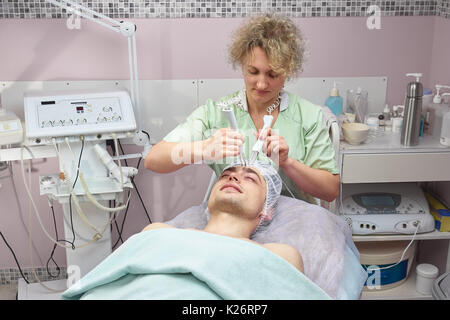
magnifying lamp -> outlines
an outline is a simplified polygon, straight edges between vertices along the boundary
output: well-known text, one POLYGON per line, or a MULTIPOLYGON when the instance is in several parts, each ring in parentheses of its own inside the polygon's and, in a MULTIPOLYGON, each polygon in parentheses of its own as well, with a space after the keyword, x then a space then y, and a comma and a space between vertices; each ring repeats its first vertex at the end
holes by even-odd
POLYGON ((136 25, 130 22, 122 21, 117 21, 97 12, 94 11, 72 0, 47 0, 45 1, 75 14, 83 17, 116 32, 120 33, 128 39, 128 54, 129 62, 130 84, 130 93, 136 119, 137 129, 133 142, 137 145, 144 146, 149 144, 149 138, 142 130, 141 108, 140 104, 139 87, 137 60, 135 31, 136 33, 136 25))

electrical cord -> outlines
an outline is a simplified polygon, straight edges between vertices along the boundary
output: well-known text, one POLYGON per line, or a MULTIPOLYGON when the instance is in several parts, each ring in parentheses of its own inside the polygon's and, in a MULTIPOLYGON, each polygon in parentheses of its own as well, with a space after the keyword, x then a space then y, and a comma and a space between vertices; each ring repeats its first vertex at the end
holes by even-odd
MULTIPOLYGON (((129 204, 128 204, 124 214, 124 217, 121 224, 121 228, 119 229, 117 224, 116 223, 116 228, 119 236, 118 238, 112 247, 114 249, 121 240, 122 244, 124 242, 122 236, 123 231, 125 222, 128 215, 129 204)), ((149 219, 150 223, 152 223, 144 203, 143 204, 142 198, 138 192, 138 188, 137 187, 134 183, 133 178, 131 178, 133 185, 136 190, 141 201, 142 206, 143 206, 146 213, 148 219, 149 219)), ((118 143, 121 150, 122 154, 125 154, 121 143, 118 139, 118 143)), ((138 170, 142 159, 142 158, 141 159, 140 157, 136 167, 138 170)), ((125 158, 125 165, 128 166, 127 160, 125 158)), ((131 191, 129 189, 129 197, 131 191)), ((116 153, 116 150, 113 150, 114 153, 116 153)), ((110 147, 113 148, 114 145, 110 147)))
MULTIPOLYGON (((74 244, 76 237, 83 239, 86 243, 82 245, 78 246, 78 248, 81 247, 86 246, 100 239, 106 229, 102 232, 96 229, 88 220, 80 206, 77 196, 74 194, 73 190, 78 180, 79 176, 79 170, 82 157, 85 145, 84 142, 85 141, 82 135, 80 139, 82 143, 79 156, 76 161, 73 151, 68 143, 68 139, 65 140, 71 150, 74 162, 77 163, 76 177, 73 183, 71 183, 67 173, 64 171, 64 180, 66 183, 69 190, 69 213, 70 221, 67 221, 65 214, 63 217, 67 225, 69 225, 71 228, 73 236, 73 242, 71 242, 73 251, 76 248, 74 244), (73 213, 72 202, 74 205, 76 210, 83 222, 92 228, 96 233, 93 239, 86 239, 81 236, 75 232, 74 228, 73 219, 73 213)), ((58 159, 60 162, 61 156, 58 148, 55 139, 52 139, 53 143, 58 155, 58 159)), ((61 164, 59 168, 63 168, 61 164)))
MULTIPOLYGON (((146 207, 141 196, 138 188, 134 180, 134 177, 131 177, 130 179, 137 193, 140 200, 141 204, 150 223, 151 225, 152 221, 146 207)), ((122 154, 125 154, 122 145, 119 139, 119 141, 118 141, 122 154)), ((136 168, 139 169, 140 164, 142 159, 142 158, 143 157, 139 158, 136 168)), ((125 159, 125 163, 127 167, 128 165, 125 159)), ((142 132, 146 133, 149 136, 145 131, 142 132)))
POLYGON ((404 250, 401 257, 398 262, 392 265, 385 267, 368 267, 367 271, 371 271, 370 272, 379 270, 383 270, 391 268, 399 264, 403 261, 404 256, 411 245, 415 239, 416 235, 420 225, 420 221, 415 221, 416 225, 416 229, 414 233, 413 237, 407 246, 404 250))
MULTIPOLYGON (((115 243, 112 247, 113 250, 117 245, 119 241, 122 241, 122 243, 124 242, 122 237, 122 233, 124 228, 125 221, 127 217, 128 214, 129 204, 128 204, 124 214, 124 218, 123 218, 120 231, 117 229, 119 236, 119 237, 115 243)), ((129 189, 129 194, 130 196, 131 192, 129 189)))
MULTIPOLYGON (((152 221, 147 210, 142 198, 135 182, 134 183, 134 178, 131 178, 131 181, 136 191, 142 205, 145 213, 151 225, 152 221)), ((140 158, 137 166, 138 168, 141 161, 142 158, 140 158)))
POLYGON ((118 233, 118 239, 116 243, 114 244, 112 248, 114 248, 117 244, 119 240, 123 243, 124 241, 122 237, 122 233, 119 228, 117 221, 117 220, 114 221, 116 229, 118 233))
MULTIPOLYGON (((98 202, 90 192, 87 185, 82 172, 78 166, 77 173, 78 171, 79 175, 80 181, 85 192, 85 196, 89 199, 92 204, 101 210, 105 211, 112 212, 120 211, 126 208, 126 204, 119 206, 120 207, 111 208, 104 206, 98 202)), ((65 141, 68 147, 71 152, 74 158, 74 154, 72 150, 67 138, 66 139, 65 141)), ((120 169, 121 177, 121 184, 123 190, 123 180, 122 176, 123 174, 121 169, 120 169)), ((127 203, 129 202, 130 198, 127 198, 127 203)), ((121 168, 120 163, 119 161, 119 167, 121 168)))
MULTIPOLYGON (((104 227, 102 231, 99 231, 95 226, 91 224, 81 208, 77 197, 74 193, 73 189, 70 183, 70 179, 67 173, 65 173, 65 179, 67 183, 69 188, 70 194, 74 196, 73 199, 75 207, 82 221, 95 231, 93 241, 87 242, 90 243, 97 241, 101 239, 108 226, 112 224, 116 217, 114 213, 123 209, 125 205, 121 207, 109 208, 102 205, 92 196, 89 191, 80 168, 80 162, 78 162, 77 169, 77 178, 79 177, 87 198, 91 201, 90 202, 100 209, 106 211, 113 212, 113 214, 109 221, 104 227)), ((67 138, 66 137, 65 141, 75 161, 75 156, 67 138)), ((83 137, 80 138, 84 141, 83 137)), ((80 160, 81 158, 81 152, 80 154, 80 160)), ((127 204, 129 201, 128 197, 127 204)))
POLYGON ((27 233, 28 236, 31 242, 31 244, 35 252, 38 257, 41 264, 42 265, 43 265, 43 261, 36 247, 35 243, 31 240, 30 233, 30 232, 24 220, 24 214, 19 198, 14 178, 13 165, 12 163, 9 163, 10 177, 11 182, 19 213, 19 215, 22 225, 27 233))
MULTIPOLYGON (((122 224, 120 230, 118 225, 117 220, 115 220, 115 224, 118 235, 118 238, 112 247, 114 250, 119 241, 122 243, 124 242, 122 235, 123 230, 125 221, 128 213, 129 205, 128 205, 125 211, 123 221, 122 219, 122 224)), ((114 143, 110 145, 113 154, 118 152, 117 151, 117 145, 118 144, 114 143)), ((118 143, 121 149, 122 153, 124 155, 124 151, 121 144, 120 140, 118 140, 118 143)), ((125 164, 128 168, 128 164, 127 159, 124 159, 125 164)), ((128 196, 130 196, 131 191, 129 188, 128 192, 128 196)))
MULTIPOLYGON (((51 276, 49 277, 55 278, 59 277, 60 273, 60 268, 56 262, 53 257, 56 248, 56 244, 54 244, 53 247, 50 257, 47 261, 46 266, 47 273, 51 276), (57 271, 57 275, 52 275, 49 269, 49 265, 50 261, 54 261, 53 262, 56 266, 57 271)), ((57 227, 56 222, 55 214, 54 209, 52 204, 51 208, 53 219, 55 230, 56 240, 59 241, 60 241, 58 235, 57 227)))
MULTIPOLYGON (((76 237, 75 234, 73 222, 72 203, 72 193, 73 195, 72 191, 69 196, 69 210, 70 224, 73 237, 72 246, 73 251, 75 249, 75 245, 74 245, 76 237)), ((81 139, 81 147, 79 156, 77 164, 77 168, 76 176, 74 182, 72 186, 72 189, 74 189, 78 180, 79 174, 79 169, 83 152, 84 148, 84 139, 81 139)), ((59 159, 60 161, 60 157, 58 157, 59 159)))
POLYGON ((32 196, 30 188, 27 183, 25 179, 25 171, 23 163, 23 149, 27 147, 23 145, 22 144, 21 153, 21 158, 20 160, 22 177, 24 184, 26 192, 31 202, 33 208, 36 214, 36 216, 41 227, 41 228, 47 237, 52 241, 60 246, 64 248, 72 248, 66 246, 59 243, 51 236, 50 236, 45 227, 39 214, 39 212, 32 196))
POLYGON ((23 273, 22 269, 20 265, 14 252, 14 251, 9 244, 1 231, 0 230, 0 235, 5 243, 7 247, 8 247, 12 254, 17 266, 18 266, 20 274, 21 274, 24 280, 28 285, 29 283, 29 282, 23 273))

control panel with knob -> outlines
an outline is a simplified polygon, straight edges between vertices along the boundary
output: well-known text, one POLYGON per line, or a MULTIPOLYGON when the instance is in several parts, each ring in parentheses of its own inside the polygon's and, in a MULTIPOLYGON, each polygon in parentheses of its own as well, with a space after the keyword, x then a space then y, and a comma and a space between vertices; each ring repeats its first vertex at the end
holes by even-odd
POLYGON ((134 132, 136 125, 132 104, 128 92, 121 90, 115 91, 87 92, 48 94, 50 93, 31 93, 25 95, 24 105, 26 128, 26 137, 29 142, 44 141, 52 138, 63 137, 96 135, 101 134, 127 132, 134 132))

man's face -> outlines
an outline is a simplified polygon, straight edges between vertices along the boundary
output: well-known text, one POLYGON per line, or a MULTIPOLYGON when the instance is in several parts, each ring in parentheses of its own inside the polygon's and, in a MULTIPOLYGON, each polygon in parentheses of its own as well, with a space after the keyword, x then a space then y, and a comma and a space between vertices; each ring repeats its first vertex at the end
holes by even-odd
POLYGON ((263 211, 266 195, 266 183, 264 177, 254 168, 246 166, 236 166, 228 169, 223 172, 214 186, 208 204, 210 211, 215 209, 227 212, 239 214, 244 214, 250 218, 255 218, 263 211))

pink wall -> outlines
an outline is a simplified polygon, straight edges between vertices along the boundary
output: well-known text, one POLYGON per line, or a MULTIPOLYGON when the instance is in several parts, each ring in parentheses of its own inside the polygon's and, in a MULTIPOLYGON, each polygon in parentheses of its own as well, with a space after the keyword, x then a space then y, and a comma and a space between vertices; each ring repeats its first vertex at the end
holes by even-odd
POLYGON ((432 54, 430 57, 431 63, 430 72, 430 76, 432 80, 433 85, 438 84, 450 85, 450 19, 445 19, 441 17, 436 17, 435 20, 433 36, 433 45, 432 54))
MULTIPOLYGON (((302 77, 388 76, 387 103, 397 104, 403 101, 405 87, 409 80, 404 76, 408 72, 424 72, 424 85, 430 87, 437 81, 449 83, 450 64, 447 60, 449 49, 448 35, 450 31, 450 19, 431 17, 381 17, 381 30, 367 30, 365 18, 304 18, 296 20, 308 39, 309 56, 302 77)), ((128 79, 128 71, 126 41, 120 36, 95 24, 83 20, 80 31, 66 29, 65 20, 24 20, 2 19, 0 23, 0 81, 25 80, 73 80, 128 79)), ((238 78, 240 72, 232 70, 226 59, 226 49, 231 32, 243 19, 136 19, 140 79, 171 79, 238 78)), ((186 208, 199 203, 202 199, 209 176, 208 168, 201 167, 191 167, 170 175, 160 175, 142 170, 136 181, 154 221, 163 221, 171 218, 186 208)), ((7 180, 2 180, 3 186, 0 190, 0 228, 12 245, 23 267, 30 266, 27 235, 20 221, 11 186, 7 180)), ((53 223, 46 199, 40 196, 37 187, 38 175, 55 172, 56 166, 54 159, 49 159, 45 164, 35 164, 39 171, 33 175, 33 192, 48 232, 53 235, 53 223)), ((125 238, 142 229, 148 222, 134 193, 125 226, 125 238)), ((42 232, 33 213, 31 222, 33 239, 43 260, 43 264, 34 260, 35 265, 41 266, 48 260, 52 245, 42 232)), ((0 245, 0 268, 16 268, 15 263, 5 245, 0 245)), ((16 181, 27 223, 28 208, 17 163, 15 167, 16 181)), ((58 247, 55 258, 61 266, 65 265, 65 251, 58 247)), ((58 219, 58 229, 62 236, 61 215, 58 219)))
MULTIPOLYGON (((299 18, 295 20, 303 30, 308 41, 309 57, 301 77, 388 76, 388 104, 402 102, 407 81, 406 72, 423 72, 424 84, 429 86, 431 59, 434 36, 439 33, 438 29, 449 23, 447 18, 430 17, 381 17, 381 30, 368 30, 365 17, 329 18, 299 18)), ((5 19, 0 21, 0 38, 4 46, 0 53, 0 80, 57 80, 128 79, 127 49, 125 40, 119 35, 91 22, 82 20, 81 30, 68 30, 64 20, 23 20, 5 19)), ((231 32, 243 19, 136 19, 139 66, 139 75, 141 79, 236 78, 241 75, 227 63, 226 51, 231 32)))

